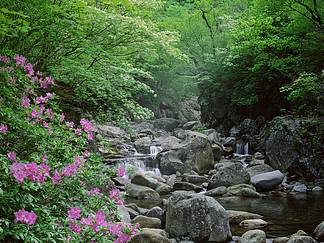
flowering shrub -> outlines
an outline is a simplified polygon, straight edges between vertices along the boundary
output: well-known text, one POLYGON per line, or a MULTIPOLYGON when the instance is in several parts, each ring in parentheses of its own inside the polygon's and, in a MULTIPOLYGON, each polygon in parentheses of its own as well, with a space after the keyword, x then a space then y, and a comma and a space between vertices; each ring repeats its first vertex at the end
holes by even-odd
MULTIPOLYGON (((13 58, 0 55, 0 203, 0 241, 13 242, 17 241, 36 242, 63 241, 88 242, 92 241, 101 242, 127 242, 137 231, 138 226, 128 225, 120 222, 117 212, 117 205, 123 204, 122 196, 119 190, 110 187, 109 177, 117 173, 104 166, 99 156, 94 152, 90 152, 92 140, 94 139, 95 128, 89 120, 83 118, 79 122, 66 120, 65 114, 59 109, 56 96, 53 92, 54 79, 34 70, 33 65, 23 56, 17 55, 13 58)), ((122 167, 117 174, 124 173, 122 167)))

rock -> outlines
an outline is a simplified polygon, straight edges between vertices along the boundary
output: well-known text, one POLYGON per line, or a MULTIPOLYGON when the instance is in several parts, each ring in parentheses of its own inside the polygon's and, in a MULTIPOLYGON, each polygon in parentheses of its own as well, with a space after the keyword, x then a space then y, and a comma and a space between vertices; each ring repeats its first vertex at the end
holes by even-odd
POLYGON ((238 224, 243 221, 245 220, 252 219, 261 219, 264 217, 260 215, 248 212, 240 211, 230 210, 228 210, 226 211, 229 219, 229 222, 232 224, 238 224))
POLYGON ((249 188, 242 188, 240 192, 237 195, 244 197, 251 198, 258 198, 262 197, 262 195, 254 190, 253 190, 249 188))
POLYGON ((209 188, 215 188, 221 186, 226 186, 226 187, 238 184, 250 183, 250 177, 243 165, 239 163, 235 163, 229 162, 231 163, 224 163, 216 169, 216 171, 212 177, 209 184, 209 188))
POLYGON ((159 182, 157 180, 147 176, 145 174, 141 173, 136 173, 132 180, 131 179, 131 183, 143 186, 149 187, 153 189, 157 188, 159 186, 159 182))
POLYGON ((130 204, 126 204, 125 207, 128 208, 132 209, 137 212, 140 213, 140 208, 134 203, 128 203, 130 204))
POLYGON ((265 157, 262 153, 258 152, 256 152, 253 156, 254 159, 259 160, 264 160, 265 158, 265 157))
POLYGON ((111 179, 113 180, 113 181, 116 185, 121 186, 125 186, 125 185, 130 183, 132 182, 128 179, 123 177, 116 177, 111 179))
POLYGON ((257 165, 250 167, 247 168, 247 171, 251 177, 252 177, 259 174, 270 172, 274 171, 272 167, 266 164, 261 164, 263 165, 257 165))
POLYGON ((141 215, 140 215, 136 217, 131 221, 134 224, 139 223, 142 228, 161 228, 161 220, 157 218, 149 217, 141 215))
POLYGON ((205 192, 205 195, 208 196, 213 197, 217 197, 222 196, 227 193, 227 188, 225 186, 221 186, 216 188, 215 188, 205 192))
POLYGON ((121 217, 121 221, 126 223, 130 223, 131 222, 130 215, 127 209, 124 205, 119 205, 117 208, 118 213, 121 217))
POLYGON ((230 136, 233 137, 238 137, 240 132, 240 130, 236 127, 235 126, 231 128, 229 134, 230 132, 230 136))
POLYGON ((243 220, 239 225, 244 228, 249 229, 257 229, 262 228, 266 226, 267 226, 268 223, 265 221, 261 219, 246 219, 248 220, 243 220))
POLYGON ((166 182, 166 184, 172 187, 173 187, 173 186, 177 179, 177 176, 175 174, 171 174, 173 175, 170 175, 166 182))
POLYGON ((224 242, 231 238, 229 223, 225 209, 213 198, 200 194, 196 194, 189 192, 179 191, 173 193, 169 200, 166 213, 166 231, 173 237, 181 237, 186 236, 195 241, 206 240, 204 241, 224 242))
POLYGON ((127 133, 124 130, 118 127, 113 126, 109 125, 101 124, 103 125, 96 125, 98 132, 104 136, 111 138, 118 138, 123 136, 127 133))
MULTIPOLYGON (((209 133, 207 131, 207 137, 209 141, 213 144, 217 143, 218 144, 222 143, 221 142, 221 134, 217 132, 214 129, 213 131, 209 133)), ((204 134, 206 134, 205 131, 204 134)))
POLYGON ((228 192, 229 193, 233 195, 237 195, 240 194, 241 190, 245 188, 255 191, 256 191, 255 187, 249 184, 237 184, 239 185, 235 185, 227 188, 228 192))
POLYGON ((251 135, 255 135, 257 132, 257 126, 255 121, 249 118, 247 118, 243 120, 243 121, 240 125, 238 129, 239 129, 240 133, 240 135, 247 135, 245 134, 251 135))
POLYGON ((150 137, 144 137, 137 139, 134 144, 135 147, 139 153, 149 154, 150 152, 150 146, 152 142, 150 137))
POLYGON ((270 172, 269 172, 256 175, 251 178, 251 183, 255 186, 258 191, 269 191, 274 189, 279 185, 280 185, 284 178, 284 175, 278 170, 270 172))
POLYGON ((212 143, 212 148, 215 161, 219 161, 220 160, 224 153, 223 147, 219 144, 215 143, 213 145, 212 143))
POLYGON ((235 147, 236 145, 236 138, 234 137, 227 137, 224 142, 223 145, 223 146, 228 147, 235 147))
POLYGON ((164 195, 168 194, 172 191, 172 187, 164 183, 159 183, 158 187, 154 189, 156 190, 155 191, 159 193, 160 195, 164 195))
POLYGON ((315 240, 316 238, 319 241, 324 241, 324 221, 322 222, 318 225, 314 231, 315 240))
MULTIPOLYGON (((264 165, 265 164, 265 160, 263 159, 259 160, 261 159, 254 159, 247 164, 249 164, 249 168, 250 167, 261 165, 264 165)), ((273 170, 274 169, 270 170, 273 171, 273 170)), ((268 172, 270 171, 265 171, 268 172)))
POLYGON ((186 123, 185 123, 182 128, 185 130, 190 130, 195 126, 200 124, 200 122, 198 121, 190 121, 186 123))
POLYGON ((155 218, 159 218, 162 221, 164 221, 164 216, 162 208, 161 208, 157 206, 155 207, 154 207, 150 209, 149 210, 146 214, 146 216, 155 218))
POLYGON ((309 236, 304 236, 294 235, 290 237, 287 243, 314 243, 316 242, 313 238, 309 236))
POLYGON ((169 175, 176 174, 176 172, 184 173, 185 172, 190 170, 189 166, 184 162, 182 162, 178 155, 177 151, 169 151, 167 152, 163 152, 159 154, 157 158, 158 158, 160 166, 161 173, 164 174, 169 175))
POLYGON ((321 192, 324 190, 319 186, 315 186, 312 190, 312 192, 321 192))
POLYGON ((165 231, 161 229, 155 229, 147 228, 143 228, 142 231, 137 234, 131 238, 131 243, 171 243, 171 242, 167 237, 167 235, 165 231))
POLYGON ((166 150, 170 150, 179 148, 181 145, 181 140, 178 138, 174 136, 169 136, 165 137, 161 137, 154 139, 160 143, 160 145, 164 151, 166 150))
POLYGON ((185 182, 175 182, 175 184, 173 186, 173 190, 177 190, 192 191, 199 192, 203 190, 203 188, 199 186, 195 185, 191 183, 185 182))
POLYGON ((293 188, 292 191, 294 192, 305 193, 307 192, 307 188, 305 184, 297 183, 296 184, 293 188))
POLYGON ((125 190, 128 196, 131 197, 139 199, 152 200, 159 200, 160 198, 159 194, 151 188, 134 184, 128 184, 125 186, 125 190))
POLYGON ((188 182, 194 184, 198 184, 200 185, 205 182, 208 182, 208 178, 204 176, 194 175, 189 175, 185 174, 184 176, 183 174, 183 178, 182 180, 186 182, 188 182))
POLYGON ((290 240, 289 239, 288 237, 278 237, 274 239, 273 239, 272 243, 286 243, 290 240))
POLYGON ((191 121, 195 120, 200 121, 201 119, 201 111, 200 105, 198 102, 198 97, 193 96, 180 102, 179 106, 177 107, 178 109, 176 113, 178 118, 185 121, 191 121))
POLYGON ((134 131, 135 129, 135 132, 140 133, 144 130, 153 130, 154 128, 153 124, 149 123, 151 122, 146 121, 139 123, 135 123, 131 125, 131 127, 134 131))
POLYGON ((241 238, 241 243, 266 243, 266 235, 264 231, 260 230, 250 230, 243 234, 241 238))
POLYGON ((129 214, 131 219, 132 219, 139 215, 139 212, 138 212, 131 208, 127 207, 126 206, 126 210, 127 210, 129 214))
POLYGON ((164 130, 170 132, 172 131, 179 126, 181 122, 180 121, 173 118, 160 118, 152 121, 154 128, 164 130))

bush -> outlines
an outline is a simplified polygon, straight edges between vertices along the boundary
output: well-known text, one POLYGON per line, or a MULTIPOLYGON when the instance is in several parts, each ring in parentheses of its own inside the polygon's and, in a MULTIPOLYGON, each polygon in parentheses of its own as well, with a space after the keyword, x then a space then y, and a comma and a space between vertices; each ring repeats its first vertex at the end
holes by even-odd
POLYGON ((127 225, 121 222, 117 213, 117 205, 123 203, 122 196, 118 190, 112 188, 109 177, 116 173, 112 169, 105 167, 97 153, 89 152, 94 137, 95 129, 90 121, 82 118, 78 125, 72 121, 67 121, 64 114, 58 108, 56 95, 50 92, 54 84, 53 78, 34 71, 33 66, 23 56, 17 55, 13 58, 0 56, 0 191, 0 240, 12 242, 20 241, 31 242, 49 242, 64 241, 87 242, 91 241, 108 242, 126 242, 137 230, 137 226, 127 225))

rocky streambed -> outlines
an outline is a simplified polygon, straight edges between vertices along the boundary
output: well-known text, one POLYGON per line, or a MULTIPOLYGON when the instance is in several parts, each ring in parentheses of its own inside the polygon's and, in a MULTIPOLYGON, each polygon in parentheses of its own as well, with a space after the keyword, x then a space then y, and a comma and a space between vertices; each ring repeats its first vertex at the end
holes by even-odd
POLYGON ((126 205, 120 207, 120 212, 124 221, 139 223, 142 229, 141 233, 133 238, 131 242, 252 242, 310 242, 323 241, 324 233, 324 199, 321 186, 303 180, 290 174, 279 166, 275 167, 269 165, 267 154, 256 151, 250 156, 248 144, 240 142, 235 136, 225 136, 212 129, 195 131, 200 123, 196 121, 188 122, 184 124, 177 120, 169 118, 164 118, 133 125, 130 133, 108 124, 98 126, 99 140, 106 139, 115 147, 117 153, 112 156, 110 151, 106 151, 105 146, 99 146, 99 151, 104 155, 109 166, 126 166, 127 174, 123 177, 117 177, 113 179, 115 186, 127 193, 126 205))

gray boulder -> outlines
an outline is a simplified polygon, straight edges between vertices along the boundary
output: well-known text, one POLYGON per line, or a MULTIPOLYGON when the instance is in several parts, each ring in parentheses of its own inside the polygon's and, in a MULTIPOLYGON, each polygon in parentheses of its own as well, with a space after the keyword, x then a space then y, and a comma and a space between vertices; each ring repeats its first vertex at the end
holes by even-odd
POLYGON ((190 130, 195 126, 200 124, 200 122, 198 121, 188 121, 190 122, 186 122, 183 126, 182 128, 185 130, 190 130))
POLYGON ((251 178, 251 183, 255 186, 258 191, 269 191, 274 189, 279 185, 280 185, 284 178, 284 175, 278 170, 270 172, 269 172, 256 175, 251 178))
POLYGON ((318 225, 314 231, 314 235, 317 240, 320 241, 324 241, 324 221, 322 222, 318 225))
POLYGON ((142 215, 138 215, 140 216, 136 216, 131 222, 134 224, 138 224, 137 223, 143 228, 161 228, 161 220, 157 218, 144 216, 142 215))
POLYGON ((123 136, 127 133, 124 130, 118 127, 110 125, 103 124, 101 125, 96 125, 98 132, 104 136, 111 138, 118 138, 123 136))
POLYGON ((248 212, 242 211, 228 210, 226 211, 229 219, 229 222, 232 224, 238 224, 243 221, 245 220, 252 219, 261 219, 264 217, 260 215, 248 212))
POLYGON ((296 235, 294 235, 290 237, 287 243, 316 243, 316 242, 312 237, 308 236, 296 235))
POLYGON ((132 237, 130 242, 133 243, 171 243, 171 240, 168 239, 167 236, 166 232, 164 230, 160 229, 143 228, 140 232, 132 237))
POLYGON ((195 175, 191 175, 185 174, 182 179, 183 181, 191 183, 200 185, 205 182, 208 182, 208 178, 204 176, 195 175))
POLYGON ((172 131, 179 126, 181 122, 179 120, 172 118, 160 118, 152 121, 154 128, 159 129, 161 129, 170 132, 172 131))
POLYGON ((308 189, 306 185, 301 183, 296 183, 296 186, 295 184, 292 190, 293 192, 306 193, 308 189))
POLYGON ((250 230, 243 234, 241 238, 241 243, 266 243, 266 235, 264 231, 260 230, 250 230))
POLYGON ((215 188, 221 186, 226 186, 226 187, 238 184, 250 183, 250 177, 248 173, 242 164, 229 162, 230 163, 225 163, 219 164, 209 183, 208 188, 215 188))
POLYGON ((159 200, 160 198, 159 194, 151 188, 134 184, 128 184, 125 186, 125 190, 128 196, 133 198, 149 200, 159 200))
POLYGON ((267 226, 268 223, 262 219, 247 219, 240 222, 240 226, 244 228, 251 229, 257 229, 262 228, 266 226, 267 226))
POLYGON ((225 186, 221 186, 207 191, 205 193, 206 196, 217 197, 222 196, 227 193, 227 188, 225 186))
POLYGON ((188 182, 184 182, 182 181, 180 182, 175 182, 174 186, 173 184, 173 189, 176 190, 192 191, 199 192, 203 190, 203 188, 194 184, 188 182))
POLYGON ((145 175, 146 174, 140 173, 138 173, 132 178, 131 183, 143 186, 149 187, 153 189, 157 188, 159 186, 159 182, 155 179, 145 175))
POLYGON ((138 139, 137 139, 134 144, 134 145, 138 152, 146 154, 149 154, 150 152, 150 148, 151 142, 152 144, 151 138, 147 137, 143 137, 138 139))
POLYGON ((157 206, 155 207, 154 207, 150 209, 149 210, 146 214, 146 216, 155 218, 159 218, 162 221, 164 221, 164 217, 162 216, 164 216, 162 208, 161 208, 157 206))
POLYGON ((168 202, 166 216, 166 230, 170 235, 172 237, 182 237, 186 236, 195 241, 205 241, 224 242, 231 238, 229 223, 225 209, 213 198, 200 194, 180 191, 173 193, 168 202))
POLYGON ((264 165, 257 165, 250 167, 247 168, 247 171, 251 177, 252 177, 256 175, 268 172, 274 171, 274 169, 270 166, 266 164, 262 164, 264 165))

